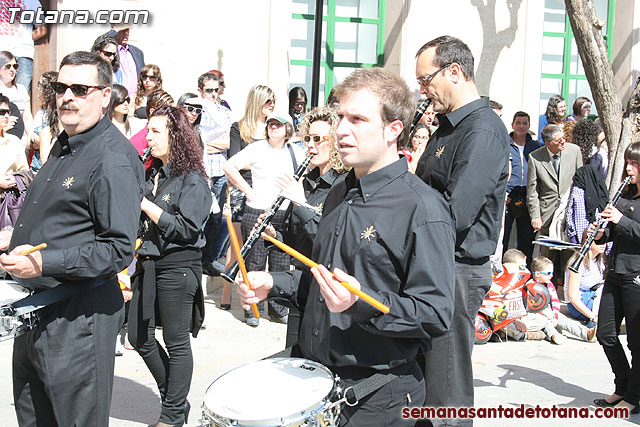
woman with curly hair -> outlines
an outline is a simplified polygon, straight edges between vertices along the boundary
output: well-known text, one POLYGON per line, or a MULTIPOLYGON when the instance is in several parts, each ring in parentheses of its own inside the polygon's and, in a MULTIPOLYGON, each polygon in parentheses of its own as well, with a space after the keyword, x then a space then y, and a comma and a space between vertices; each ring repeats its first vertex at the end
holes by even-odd
POLYGON ((161 414, 157 426, 186 424, 190 406, 187 399, 193 371, 193 361, 189 333, 196 337, 204 316, 204 305, 201 284, 201 249, 205 243, 202 229, 209 213, 212 201, 202 160, 202 149, 183 109, 164 105, 153 112, 149 120, 147 140, 153 156, 157 159, 152 170, 147 172, 148 189, 141 202, 141 208, 147 224, 138 253, 138 263, 133 278, 133 295, 129 317, 129 338, 156 380, 162 401, 161 414), (154 337, 158 325, 163 325, 162 333, 166 351, 154 337))
MULTIPOLYGON (((315 108, 306 114, 300 123, 299 132, 309 154, 313 154, 308 172, 301 181, 295 181, 291 175, 283 175, 277 179, 277 185, 295 200, 318 208, 321 212, 314 212, 305 207, 297 205, 291 205, 288 211, 282 233, 284 241, 306 256, 310 257, 319 222, 322 217, 321 210, 327 196, 333 185, 343 180, 346 172, 350 169, 344 165, 340 156, 335 133, 339 120, 335 111, 326 106, 321 106, 315 108)), ((286 347, 292 347, 297 341, 301 315, 296 309, 289 309, 286 343, 286 347)), ((292 263, 297 270, 309 270, 307 266, 293 258, 292 263)), ((266 231, 275 236, 275 231, 272 226, 266 231)))
POLYGON ((51 83, 57 80, 58 73, 54 71, 48 71, 43 73, 37 84, 37 94, 42 107, 36 114, 34 118, 32 130, 30 134, 30 147, 33 151, 33 156, 31 160, 31 169, 34 173, 38 172, 47 159, 53 142, 59 133, 60 127, 57 111, 55 93, 51 87, 51 83))
POLYGON ((541 133, 543 128, 550 124, 556 124, 561 125, 565 120, 565 114, 567 109, 567 105, 565 99, 560 95, 554 95, 550 97, 547 105, 546 112, 540 116, 539 121, 538 137, 541 138, 541 133))
POLYGON ((573 130, 572 143, 579 147, 584 165, 577 170, 573 178, 573 183, 567 208, 566 221, 567 234, 572 243, 579 243, 583 232, 590 222, 595 221, 597 213, 602 212, 608 203, 608 193, 605 182, 597 168, 590 163, 591 156, 596 146, 599 131, 597 126, 592 120, 583 119, 575 123, 573 130))
POLYGON ((118 80, 117 73, 120 66, 117 50, 118 43, 115 39, 104 34, 95 39, 90 52, 95 53, 111 65, 113 73, 112 83, 122 83, 118 80))
POLYGON ((138 83, 138 90, 135 96, 133 106, 134 116, 141 119, 147 119, 148 117, 146 110, 147 99, 150 94, 156 91, 162 90, 162 78, 160 69, 157 65, 151 64, 147 64, 140 71, 138 83))

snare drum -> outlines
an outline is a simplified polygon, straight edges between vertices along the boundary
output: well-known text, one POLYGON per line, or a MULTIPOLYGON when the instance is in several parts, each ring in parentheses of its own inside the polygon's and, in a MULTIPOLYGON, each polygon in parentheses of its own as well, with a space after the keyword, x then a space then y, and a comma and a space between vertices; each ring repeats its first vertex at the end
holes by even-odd
POLYGON ((14 281, 4 280, 0 280, 0 341, 14 338, 29 330, 35 322, 35 318, 29 313, 21 315, 16 315, 10 304, 29 296, 31 292, 14 281))
POLYGON ((203 407, 203 425, 212 425, 217 427, 240 426, 279 426, 332 427, 337 425, 339 408, 337 381, 331 372, 325 366, 309 360, 296 358, 270 358, 240 366, 222 375, 211 384, 206 392, 203 407), (255 392, 256 388, 264 389, 268 390, 264 392, 255 392))

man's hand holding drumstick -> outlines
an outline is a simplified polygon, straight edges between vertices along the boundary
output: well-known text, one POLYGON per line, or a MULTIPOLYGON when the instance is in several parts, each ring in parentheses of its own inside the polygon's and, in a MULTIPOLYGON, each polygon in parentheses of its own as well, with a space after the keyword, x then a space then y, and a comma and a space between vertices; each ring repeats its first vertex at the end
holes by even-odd
MULTIPOLYGON (((336 268, 334 271, 335 278, 324 266, 320 265, 318 267, 310 269, 319 285, 322 294, 328 309, 332 312, 341 312, 345 311, 353 305, 357 301, 359 297, 349 292, 339 281, 346 281, 357 289, 361 288, 360 284, 355 278, 336 268)), ((252 289, 250 291, 240 277, 238 280, 239 284, 238 291, 243 309, 250 310, 250 304, 256 304, 261 301, 266 299, 273 286, 273 279, 270 273, 264 272, 257 272, 248 272, 248 277, 250 281, 252 289)))
POLYGON ((0 267, 13 276, 21 278, 30 278, 42 276, 42 258, 40 250, 46 248, 46 244, 42 244, 35 247, 31 245, 21 245, 16 247, 8 254, 0 255, 0 267))

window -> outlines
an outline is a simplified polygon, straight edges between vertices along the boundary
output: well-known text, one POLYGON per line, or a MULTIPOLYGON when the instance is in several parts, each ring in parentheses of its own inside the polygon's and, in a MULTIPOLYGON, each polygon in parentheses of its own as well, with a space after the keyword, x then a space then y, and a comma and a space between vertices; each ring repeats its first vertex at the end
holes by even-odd
MULTIPOLYGON (((323 15, 323 34, 321 56, 320 91, 320 100, 325 100, 332 88, 356 68, 376 66, 382 66, 384 57, 384 28, 385 0, 324 0, 323 15)), ((290 52, 290 72, 291 80, 290 87, 303 86, 310 99, 311 91, 315 0, 292 0, 293 9, 290 52)))
MULTIPOLYGON (((567 101, 568 115, 572 114, 572 104, 578 96, 585 96, 593 100, 581 60, 579 56, 563 0, 545 0, 544 12, 540 97, 540 113, 545 113, 548 100, 553 94, 561 94, 567 101)), ((611 46, 615 0, 594 0, 597 16, 601 19, 606 21, 603 31, 609 54, 611 56, 611 46)), ((591 114, 597 114, 594 104, 591 114)))

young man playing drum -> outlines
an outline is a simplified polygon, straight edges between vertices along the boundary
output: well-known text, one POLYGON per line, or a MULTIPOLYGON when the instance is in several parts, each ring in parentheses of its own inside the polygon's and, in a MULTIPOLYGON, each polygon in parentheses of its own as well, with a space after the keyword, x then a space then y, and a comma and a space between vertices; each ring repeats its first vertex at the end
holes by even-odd
POLYGON ((398 147, 406 139, 415 104, 408 86, 398 76, 379 68, 355 70, 337 89, 339 123, 336 134, 344 164, 352 167, 345 180, 333 187, 326 200, 311 257, 322 265, 309 271, 292 271, 277 273, 249 272, 252 291, 243 283, 238 290, 245 310, 249 305, 268 298, 282 299, 304 312, 298 345, 301 356, 323 363, 349 385, 357 384, 378 373, 389 374, 392 379, 360 398, 357 405, 343 407, 339 425, 359 426, 384 425, 413 425, 415 420, 402 420, 402 407, 422 405, 425 399, 424 380, 415 355, 430 348, 431 338, 443 334, 448 328, 453 312, 454 228, 447 204, 441 196, 408 171, 407 161, 398 157, 398 147), (338 281, 345 281, 391 308, 385 315, 349 292, 338 281))

